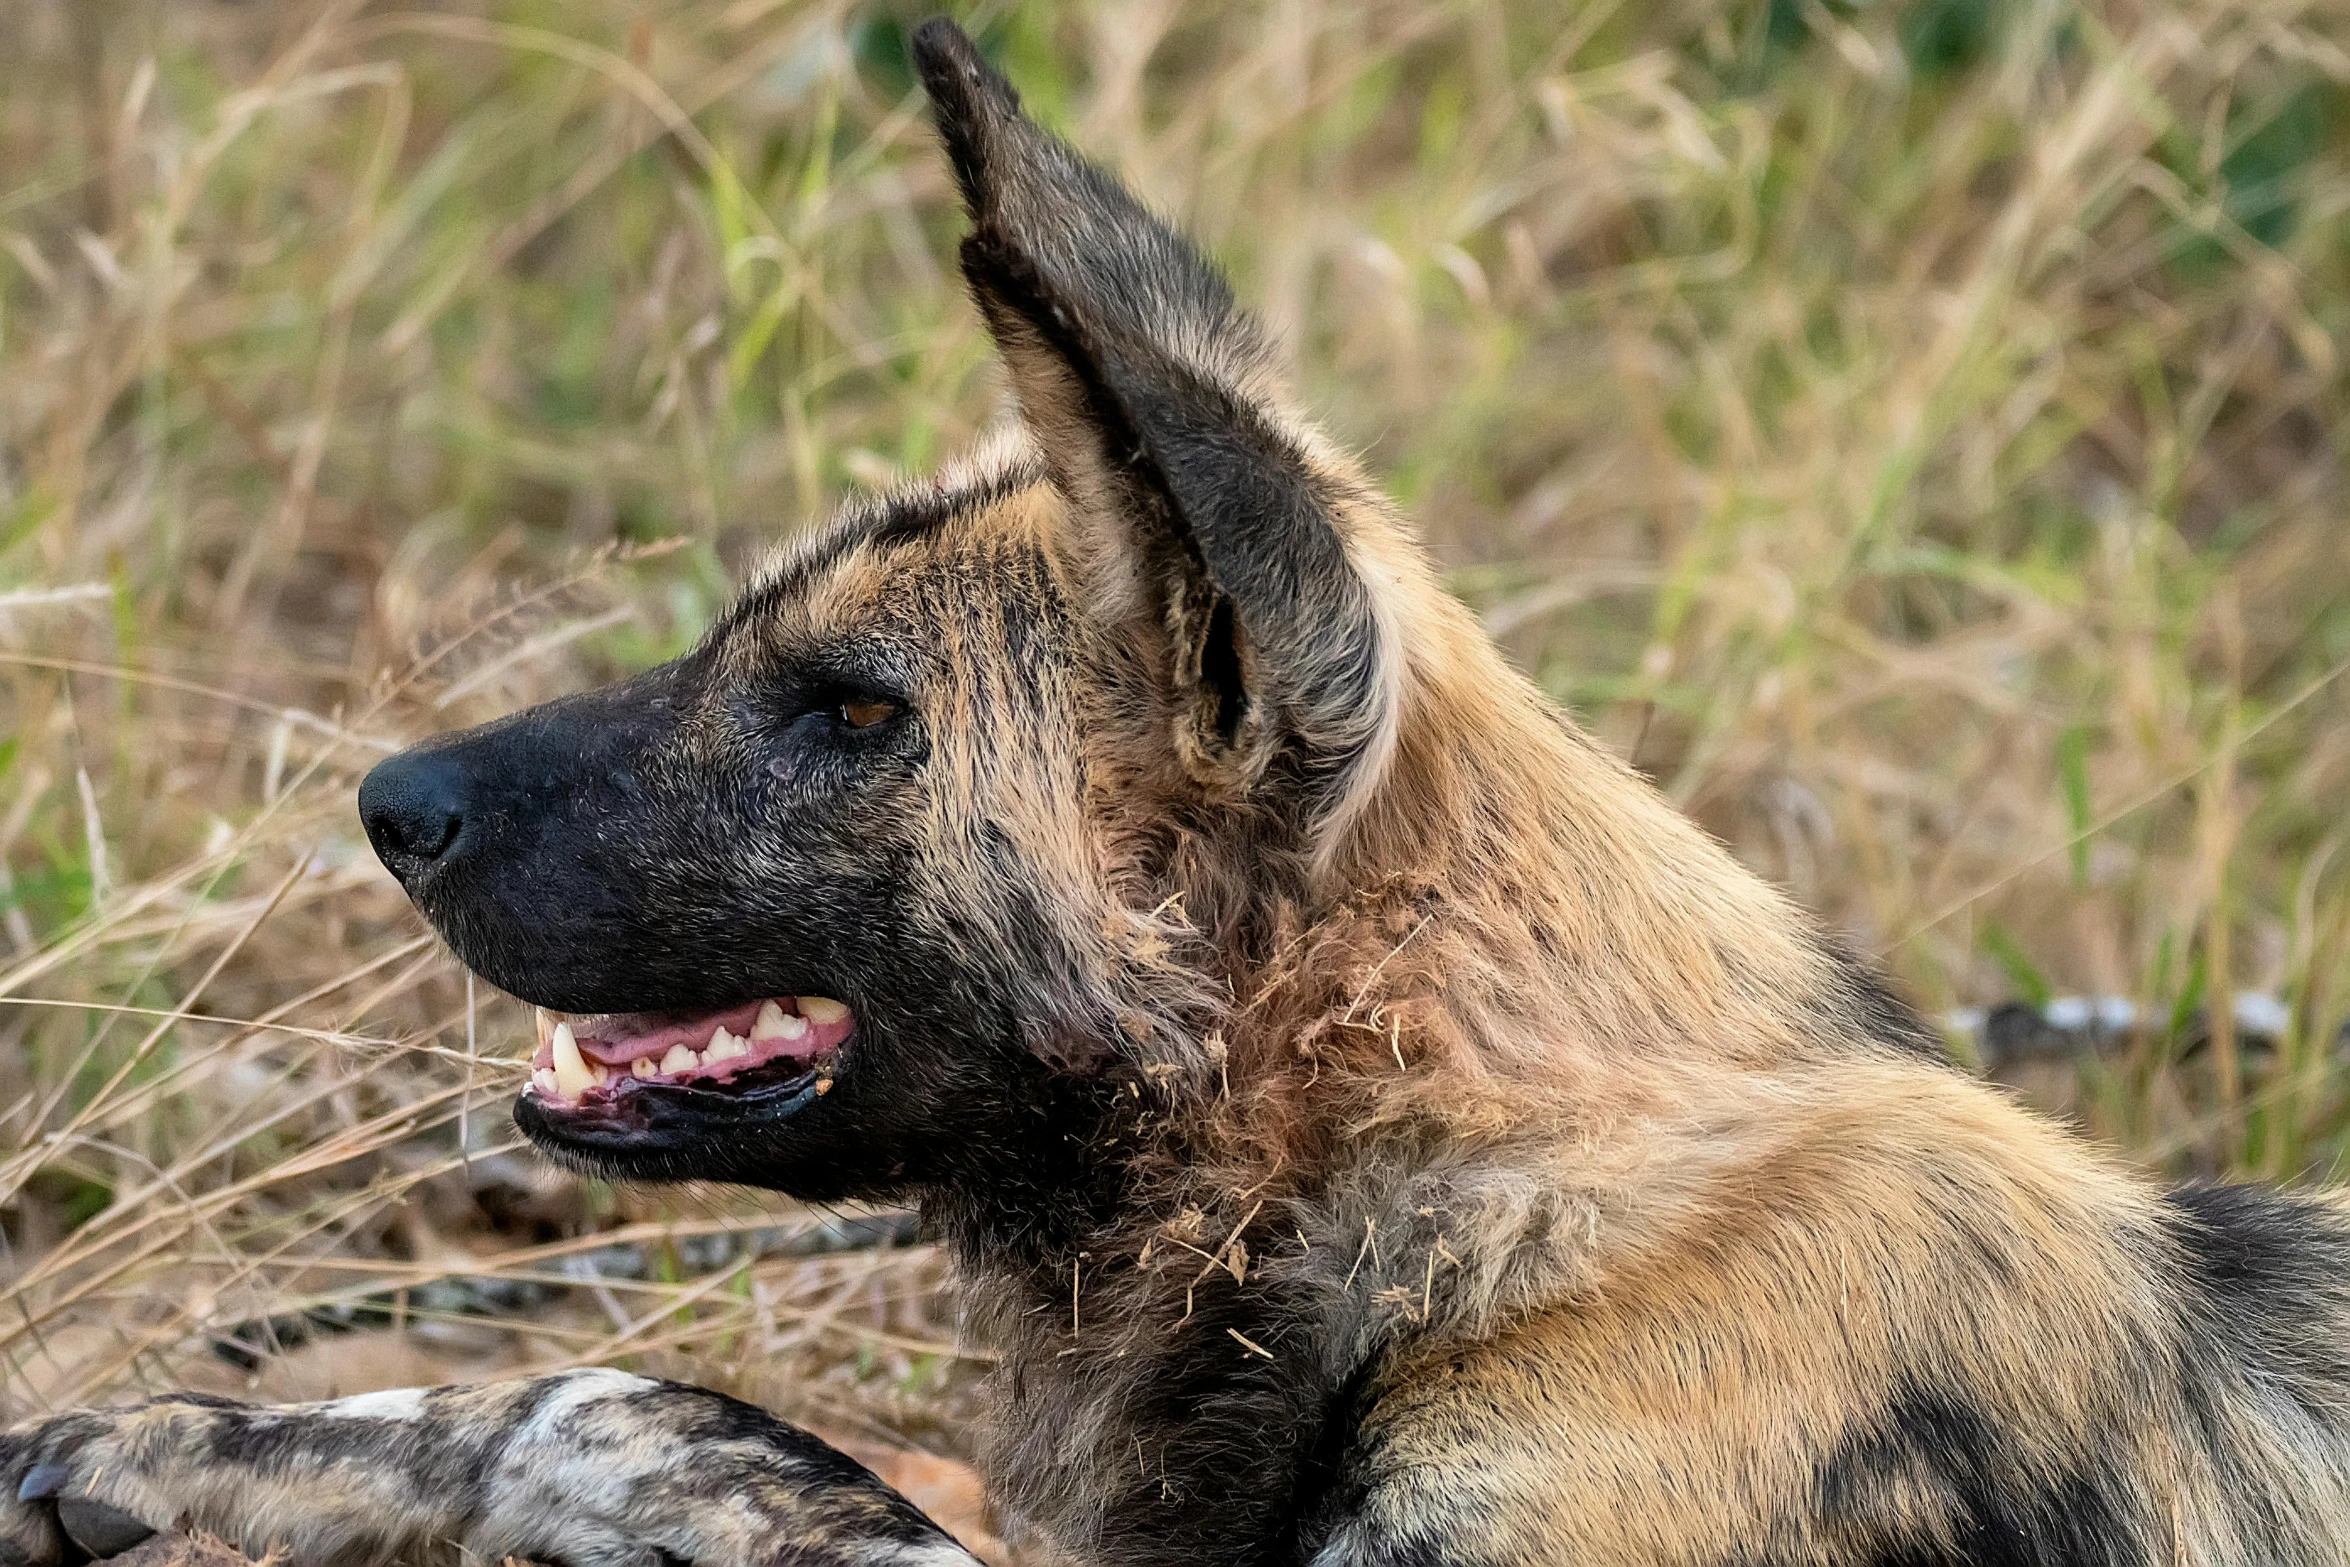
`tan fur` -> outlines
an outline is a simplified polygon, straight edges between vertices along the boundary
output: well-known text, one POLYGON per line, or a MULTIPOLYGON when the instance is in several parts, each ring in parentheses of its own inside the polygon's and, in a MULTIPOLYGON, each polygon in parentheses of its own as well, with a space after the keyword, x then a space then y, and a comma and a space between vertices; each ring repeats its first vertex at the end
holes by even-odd
MULTIPOLYGON (((1313 853, 1305 884, 1341 890, 1281 908, 1266 952, 1228 963, 1214 1074, 1188 1075, 1202 1102, 1166 1175, 1157 1228, 1096 1236, 1076 1313, 1093 1335, 1039 1311, 986 1313, 1033 1391, 1011 1411, 998 1475, 1052 1533, 1083 1546, 1134 1486, 1166 1483, 1113 1447, 1125 1359, 1202 1291, 1251 1288, 1199 1263, 1205 1249, 1242 1239, 1258 1284, 1310 1274, 1345 1283, 1331 1313, 1364 1345, 1399 1331, 1417 1347, 1380 1376, 1386 1395, 1368 1430, 1399 1466, 1364 1523, 1453 1533, 1489 1561, 1714 1562, 1767 1541, 1774 1562, 1850 1562, 1880 1528, 1954 1542, 1961 1521, 1930 1480, 1890 1483, 1843 1526, 1813 1515, 1816 1470, 1915 1366, 1959 1389, 2051 1475, 2111 1447, 2115 1432, 2170 1522, 2165 1561, 2251 1561, 2217 1477, 2186 1442, 2165 1279, 2177 1269, 2147 1186, 1982 1084, 1876 1047, 1811 924, 1511 672, 1382 508, 1365 501, 1344 514, 1352 552, 1403 635, 1393 750, 1313 853), (1034 1429, 1058 1398, 1053 1442, 1034 1429)), ((1093 769, 1116 789, 1094 812, 1147 838, 1122 913, 1168 909, 1227 951, 1263 880, 1161 823, 1183 805, 1136 806, 1134 769, 1108 757, 1093 769)), ((2345 1465, 2240 1428, 2257 1465, 2317 1538, 2350 1517, 2345 1465)), ((1363 494, 1357 475, 1327 457, 1331 491, 1363 494)))

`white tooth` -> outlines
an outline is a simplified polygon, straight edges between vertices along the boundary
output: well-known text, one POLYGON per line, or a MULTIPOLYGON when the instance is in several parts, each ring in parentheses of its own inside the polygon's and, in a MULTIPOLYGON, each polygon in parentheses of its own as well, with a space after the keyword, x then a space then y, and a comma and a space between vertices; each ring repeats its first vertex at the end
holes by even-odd
POLYGON ((834 999, 818 996, 802 996, 797 998, 798 1012, 812 1023, 819 1025, 835 1024, 845 1019, 850 1012, 846 1005, 834 999))
POLYGON ((694 1051, 681 1044, 672 1046, 659 1063, 659 1071, 665 1075, 675 1075, 691 1071, 700 1064, 700 1059, 694 1051))
POLYGON ((558 1090, 564 1098, 574 1098, 600 1080, 580 1052, 568 1023, 558 1023, 554 1029, 551 1042, 554 1074, 558 1090))
POLYGON ((777 1038, 791 1038, 786 1017, 776 1002, 769 1000, 762 1004, 747 1037, 755 1043, 777 1038))
POLYGON ((548 1068, 537 1068, 532 1075, 532 1084, 542 1097, 553 1098, 559 1094, 559 1087, 557 1077, 554 1071, 548 1068))
POLYGON ((647 1056, 636 1058, 631 1065, 631 1071, 635 1077, 642 1079, 654 1077, 660 1071, 653 1057, 647 1056))

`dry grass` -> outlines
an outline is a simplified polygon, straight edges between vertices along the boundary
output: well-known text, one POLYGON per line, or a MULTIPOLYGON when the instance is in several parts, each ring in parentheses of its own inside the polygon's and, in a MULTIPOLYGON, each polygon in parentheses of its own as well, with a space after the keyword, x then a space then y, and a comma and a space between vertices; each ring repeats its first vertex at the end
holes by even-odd
MULTIPOLYGON (((965 1376, 936 1259, 920 1247, 799 1256, 703 1238, 805 1229, 816 1216, 731 1194, 617 1193, 547 1177, 514 1152, 517 1010, 465 985, 364 850, 349 803, 357 775, 397 743, 649 662, 688 643, 741 563, 853 486, 934 461, 982 428, 997 402, 983 342, 945 264, 956 223, 899 51, 909 12, 787 0, 465 6, 0 0, 0 1039, 8 1412, 171 1383, 311 1392, 596 1358, 693 1376, 819 1419, 954 1441, 965 1376), (361 1329, 293 1344, 301 1312, 339 1307, 361 1329), (583 1255, 637 1265, 582 1283, 583 1255)), ((2341 472, 2350 263, 2350 13, 2260 0, 2082 8, 2031 0, 1758 6, 1128 1, 988 8, 973 17, 1040 107, 1202 232, 1281 329, 1306 392, 1424 520, 1460 587, 1525 665, 1764 871, 1822 909, 1931 1006, 2085 989, 2172 1007, 2258 985, 2295 1008, 2285 1051, 2180 1053, 2160 1035, 2049 1090, 2155 1165, 2322 1175, 2343 1145, 2343 1073, 2321 1048, 2350 1004, 2350 561, 2341 472)))

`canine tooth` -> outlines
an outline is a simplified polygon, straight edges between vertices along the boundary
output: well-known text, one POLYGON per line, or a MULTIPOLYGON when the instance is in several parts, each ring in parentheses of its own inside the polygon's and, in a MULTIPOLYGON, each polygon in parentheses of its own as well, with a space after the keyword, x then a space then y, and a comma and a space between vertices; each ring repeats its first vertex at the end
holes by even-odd
POLYGON ((587 1088, 598 1084, 602 1079, 580 1053, 572 1031, 567 1023, 557 1023, 551 1041, 554 1073, 559 1092, 566 1098, 575 1098, 587 1088))
POLYGON ((659 1068, 654 1058, 647 1056, 635 1058, 631 1065, 631 1071, 634 1076, 641 1079, 650 1078, 658 1074, 659 1068))
POLYGON ((828 1025, 838 1023, 848 1016, 849 1010, 846 1005, 834 999, 820 996, 802 996, 797 998, 797 1004, 800 1014, 813 1024, 828 1025))
POLYGON ((559 1086, 556 1074, 551 1068, 537 1068, 532 1075, 532 1083, 541 1096, 551 1098, 559 1095, 559 1086))
POLYGON ((694 1051, 682 1044, 672 1046, 659 1062, 659 1071, 665 1075, 674 1075, 690 1071, 700 1064, 700 1059, 694 1051))
POLYGON ((790 1029, 790 1021, 775 1001, 771 1000, 762 1003, 747 1037, 754 1043, 780 1038, 794 1037, 790 1029))

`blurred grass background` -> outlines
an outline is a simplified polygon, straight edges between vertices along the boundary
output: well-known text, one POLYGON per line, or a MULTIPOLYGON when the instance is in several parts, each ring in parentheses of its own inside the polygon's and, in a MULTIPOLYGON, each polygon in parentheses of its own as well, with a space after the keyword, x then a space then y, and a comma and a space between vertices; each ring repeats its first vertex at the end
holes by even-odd
MULTIPOLYGON (((687 646, 746 562, 853 490, 952 453, 997 415, 1001 392, 950 263, 958 225, 903 54, 918 8, 814 0, 519 0, 410 11, 347 0, 0 0, 0 1356, 8 1415, 165 1384, 302 1395, 594 1359, 693 1377, 823 1423, 954 1447, 973 1364, 927 1248, 825 1250, 816 1215, 731 1193, 616 1192, 553 1177, 518 1154, 506 1114, 526 1025, 510 1002, 468 988, 364 848, 350 803, 357 776, 399 743, 643 665, 687 646)), ((1930 1008, 2078 992, 2131 997, 2160 1020, 2249 987, 2291 1009, 2280 1047, 2188 1050, 2170 1028, 2023 1085, 2155 1168, 2325 1178, 2343 1148, 2345 1066, 2328 1046, 2350 1005, 2350 554, 2342 470, 2350 290, 2350 7, 2251 0, 1705 4, 1054 0, 964 13, 1036 108, 1200 233, 1277 327, 1304 393, 1422 520, 1461 592, 1528 670, 1764 873, 1792 887, 1930 1008)))

